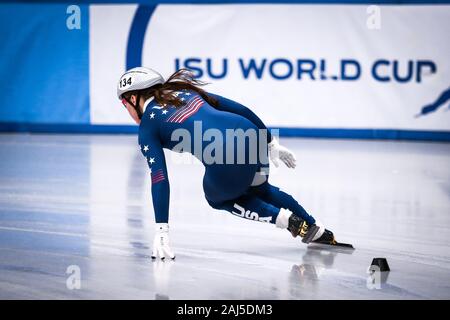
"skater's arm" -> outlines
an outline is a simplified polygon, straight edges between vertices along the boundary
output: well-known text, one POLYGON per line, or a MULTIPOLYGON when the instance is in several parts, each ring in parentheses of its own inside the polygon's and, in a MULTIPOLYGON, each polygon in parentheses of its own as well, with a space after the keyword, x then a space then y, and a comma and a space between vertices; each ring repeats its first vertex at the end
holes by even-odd
POLYGON ((169 207, 170 187, 168 179, 167 171, 164 153, 159 138, 156 134, 149 132, 145 130, 140 130, 139 137, 139 142, 141 150, 146 160, 150 170, 152 187, 151 188, 155 218, 156 223, 168 223, 169 213, 169 207))
POLYGON ((253 112, 248 108, 234 101, 221 96, 216 94, 208 93, 208 95, 214 98, 218 101, 218 105, 216 108, 219 110, 225 111, 237 114, 242 116, 249 120, 253 123, 260 129, 265 129, 267 133, 267 137, 268 143, 272 141, 272 137, 269 131, 261 119, 253 112))

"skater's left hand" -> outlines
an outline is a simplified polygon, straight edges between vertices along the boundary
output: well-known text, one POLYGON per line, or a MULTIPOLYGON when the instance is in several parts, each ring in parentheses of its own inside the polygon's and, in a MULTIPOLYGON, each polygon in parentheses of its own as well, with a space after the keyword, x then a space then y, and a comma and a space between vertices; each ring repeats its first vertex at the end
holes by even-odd
POLYGON ((169 225, 166 223, 157 223, 155 233, 153 245, 152 255, 152 259, 156 259, 158 256, 162 259, 165 259, 165 256, 175 260, 175 255, 171 249, 169 245, 169 225))
POLYGON ((296 166, 296 160, 295 156, 290 150, 285 147, 281 146, 278 141, 274 136, 272 140, 268 145, 270 158, 276 167, 280 166, 279 165, 278 159, 279 159, 289 168, 295 168, 296 166))

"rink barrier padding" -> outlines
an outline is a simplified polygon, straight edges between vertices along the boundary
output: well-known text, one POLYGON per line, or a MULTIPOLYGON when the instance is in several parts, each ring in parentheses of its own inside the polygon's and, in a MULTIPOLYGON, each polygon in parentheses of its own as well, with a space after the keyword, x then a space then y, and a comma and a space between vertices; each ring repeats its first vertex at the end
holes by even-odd
POLYGON ((65 2, 39 3, 40 14, 35 16, 36 2, 17 5, 10 3, 0 5, 1 24, 4 30, 2 53, 5 58, 0 66, 0 72, 7 80, 3 107, 0 111, 0 132, 69 133, 137 133, 137 128, 132 123, 115 95, 116 80, 127 68, 142 64, 154 67, 166 77, 179 67, 189 67, 201 78, 208 75, 214 80, 207 89, 247 105, 270 127, 281 128, 280 136, 293 137, 449 141, 450 123, 450 89, 449 84, 450 66, 448 58, 449 42, 434 40, 444 38, 449 26, 450 6, 439 6, 450 1, 342 1, 328 0, 319 2, 295 0, 282 1, 283 5, 273 1, 149 1, 100 1, 80 1, 80 29, 69 29, 72 13, 65 2), (178 32, 180 25, 164 23, 173 17, 188 21, 183 26, 193 39, 209 39, 211 25, 197 22, 215 17, 215 38, 220 39, 220 46, 212 40, 199 51, 197 42, 178 37, 178 46, 166 47, 157 31, 164 29, 170 37, 178 32), (279 32, 268 25, 261 27, 267 39, 277 39, 279 47, 275 51, 266 46, 263 55, 258 48, 265 43, 248 41, 252 33, 254 12, 275 23, 298 23, 298 28, 284 28, 285 37, 280 38, 279 32), (381 30, 371 30, 366 24, 371 15, 362 4, 393 4, 379 7, 383 15, 381 30), (403 30, 396 27, 399 23, 410 27, 421 47, 402 45, 404 38, 403 30), (353 38, 352 46, 342 52, 341 45, 332 39, 353 38), (174 4, 218 4, 210 6, 174 6, 174 4), (312 39, 325 39, 318 47, 312 39), (242 26, 238 31, 228 27, 234 24, 242 26), (337 29, 342 21, 354 21, 337 29), (289 41, 294 36, 305 41, 289 41), (333 4, 319 7, 311 4, 333 4), (238 6, 242 3, 253 4, 248 6, 238 6), (269 7, 260 3, 274 4, 269 7))
MULTIPOLYGON (((450 132, 444 131, 427 131, 405 130, 375 129, 350 129, 306 128, 269 127, 269 129, 277 129, 281 137, 321 138, 346 139, 388 140, 438 141, 445 142, 450 142, 450 132)), ((134 125, 101 125, 79 124, 46 124, 24 123, 0 123, 0 133, 30 133, 71 134, 138 134, 138 126, 134 125)))

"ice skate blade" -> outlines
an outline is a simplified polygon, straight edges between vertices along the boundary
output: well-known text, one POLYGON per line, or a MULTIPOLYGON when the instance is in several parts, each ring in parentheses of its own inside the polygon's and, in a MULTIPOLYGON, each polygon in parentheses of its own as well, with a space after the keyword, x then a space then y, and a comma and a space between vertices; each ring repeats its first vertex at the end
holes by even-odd
POLYGON ((354 250, 355 252, 355 249, 352 244, 344 243, 329 244, 312 242, 308 245, 308 247, 316 249, 325 249, 333 251, 339 251, 349 253, 353 253, 354 250))

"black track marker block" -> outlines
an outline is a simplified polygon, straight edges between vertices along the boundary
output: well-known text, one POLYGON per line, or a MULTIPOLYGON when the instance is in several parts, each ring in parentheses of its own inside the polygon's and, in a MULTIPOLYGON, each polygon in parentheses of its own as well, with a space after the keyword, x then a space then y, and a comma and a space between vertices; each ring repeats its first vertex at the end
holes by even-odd
POLYGON ((371 264, 371 268, 373 266, 377 266, 380 270, 382 272, 390 271, 390 267, 389 266, 386 258, 374 258, 371 264))

